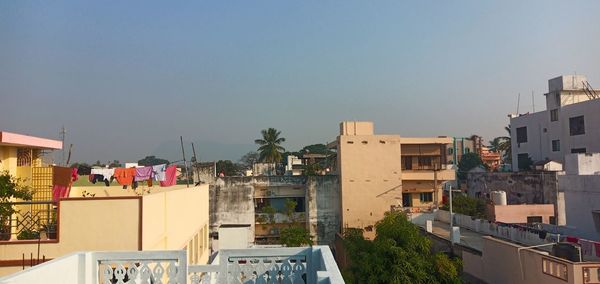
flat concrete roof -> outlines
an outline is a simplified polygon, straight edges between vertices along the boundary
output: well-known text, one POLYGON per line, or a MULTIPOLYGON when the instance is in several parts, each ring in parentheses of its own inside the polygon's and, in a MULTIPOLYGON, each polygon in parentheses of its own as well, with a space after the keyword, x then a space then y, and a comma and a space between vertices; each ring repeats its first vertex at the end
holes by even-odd
POLYGON ((0 146, 5 146, 26 147, 44 149, 51 149, 55 150, 62 149, 62 141, 32 136, 20 134, 13 133, 4 131, 0 131, 0 146))

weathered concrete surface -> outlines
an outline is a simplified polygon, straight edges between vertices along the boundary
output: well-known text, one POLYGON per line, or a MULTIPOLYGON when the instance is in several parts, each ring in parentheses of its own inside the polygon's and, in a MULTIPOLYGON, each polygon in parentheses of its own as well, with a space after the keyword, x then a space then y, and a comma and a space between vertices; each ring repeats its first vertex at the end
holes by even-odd
POLYGON ((248 239, 249 243, 254 243, 255 220, 254 203, 253 199, 254 193, 254 188, 251 177, 247 178, 218 178, 215 183, 210 185, 210 197, 209 204, 211 233, 218 232, 219 227, 223 224, 249 224, 251 227, 248 239))
POLYGON ((332 245, 335 240, 335 234, 340 232, 340 189, 338 176, 330 175, 326 176, 315 176, 309 178, 306 185, 307 221, 309 231, 315 243, 319 245, 332 245))
POLYGON ((469 173, 467 181, 468 193, 469 196, 476 196, 478 192, 482 195, 491 194, 491 191, 501 190, 507 192, 507 200, 508 204, 544 204, 555 203, 558 190, 558 182, 557 173, 553 172, 521 172, 515 173, 493 172, 483 172, 481 173, 469 173))
POLYGON ((251 224, 251 231, 248 239, 253 244, 255 236, 255 207, 254 198, 283 197, 290 196, 299 191, 300 196, 305 196, 306 219, 307 227, 316 244, 328 245, 332 244, 339 229, 340 220, 339 215, 340 201, 339 178, 335 175, 309 177, 297 176, 265 176, 243 177, 225 177, 217 178, 210 186, 210 214, 211 232, 217 232, 220 225, 225 224, 251 224))
POLYGON ((507 201, 509 205, 516 204, 554 204, 555 217, 559 225, 564 224, 564 203, 562 191, 559 193, 558 172, 514 172, 510 173, 502 172, 469 172, 467 180, 467 192, 469 196, 474 197, 479 195, 483 196, 497 190, 505 191, 507 195, 507 201))

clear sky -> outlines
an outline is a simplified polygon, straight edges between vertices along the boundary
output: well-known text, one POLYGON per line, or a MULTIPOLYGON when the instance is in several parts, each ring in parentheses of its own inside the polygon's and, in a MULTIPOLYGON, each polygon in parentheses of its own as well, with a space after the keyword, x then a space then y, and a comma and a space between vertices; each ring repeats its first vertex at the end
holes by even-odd
POLYGON ((521 92, 521 113, 531 109, 531 92, 535 94, 536 110, 544 109, 543 93, 547 90, 547 79, 564 74, 586 74, 593 87, 600 88, 600 1, 222 1, 0 1, 0 130, 57 138, 61 125, 67 127, 67 144, 74 143, 73 161, 137 160, 150 153, 177 159, 179 134, 188 142, 195 141, 201 159, 236 159, 249 149, 262 128, 275 127, 287 138, 286 148, 296 150, 305 145, 333 141, 341 120, 372 120, 377 132, 414 136, 464 136, 480 133, 487 140, 504 133, 503 127, 508 124, 507 114, 516 111, 517 94, 521 92))

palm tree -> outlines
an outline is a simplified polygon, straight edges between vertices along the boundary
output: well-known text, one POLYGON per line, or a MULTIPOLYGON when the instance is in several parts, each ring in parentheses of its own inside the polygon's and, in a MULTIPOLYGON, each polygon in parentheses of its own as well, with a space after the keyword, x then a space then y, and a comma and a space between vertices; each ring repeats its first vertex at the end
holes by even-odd
POLYGON ((512 161, 512 156, 511 139, 510 135, 511 133, 510 126, 506 126, 505 128, 506 132, 507 130, 508 136, 502 136, 494 138, 492 141, 489 141, 490 145, 490 150, 495 152, 499 152, 503 153, 503 161, 506 163, 511 163, 512 161))
POLYGON ((261 146, 258 148, 259 156, 259 161, 263 162, 272 163, 276 163, 280 162, 282 158, 282 153, 286 150, 279 144, 285 142, 285 138, 279 137, 281 132, 273 128, 269 128, 261 131, 262 139, 256 139, 255 143, 261 146))

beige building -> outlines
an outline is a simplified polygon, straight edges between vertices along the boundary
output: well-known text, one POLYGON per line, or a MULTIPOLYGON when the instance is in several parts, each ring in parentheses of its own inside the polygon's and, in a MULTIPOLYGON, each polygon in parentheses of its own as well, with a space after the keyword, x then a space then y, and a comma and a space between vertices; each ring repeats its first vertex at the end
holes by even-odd
POLYGON ((341 196, 341 222, 343 228, 363 228, 367 237, 374 236, 373 225, 384 217, 384 213, 393 209, 401 209, 410 212, 428 211, 438 206, 442 199, 442 186, 444 182, 455 179, 455 173, 447 164, 447 149, 453 140, 449 137, 415 138, 402 137, 398 135, 374 135, 373 122, 365 122, 345 121, 340 124, 340 134, 335 142, 330 144, 331 148, 337 149, 338 161, 337 172, 340 176, 341 196))

